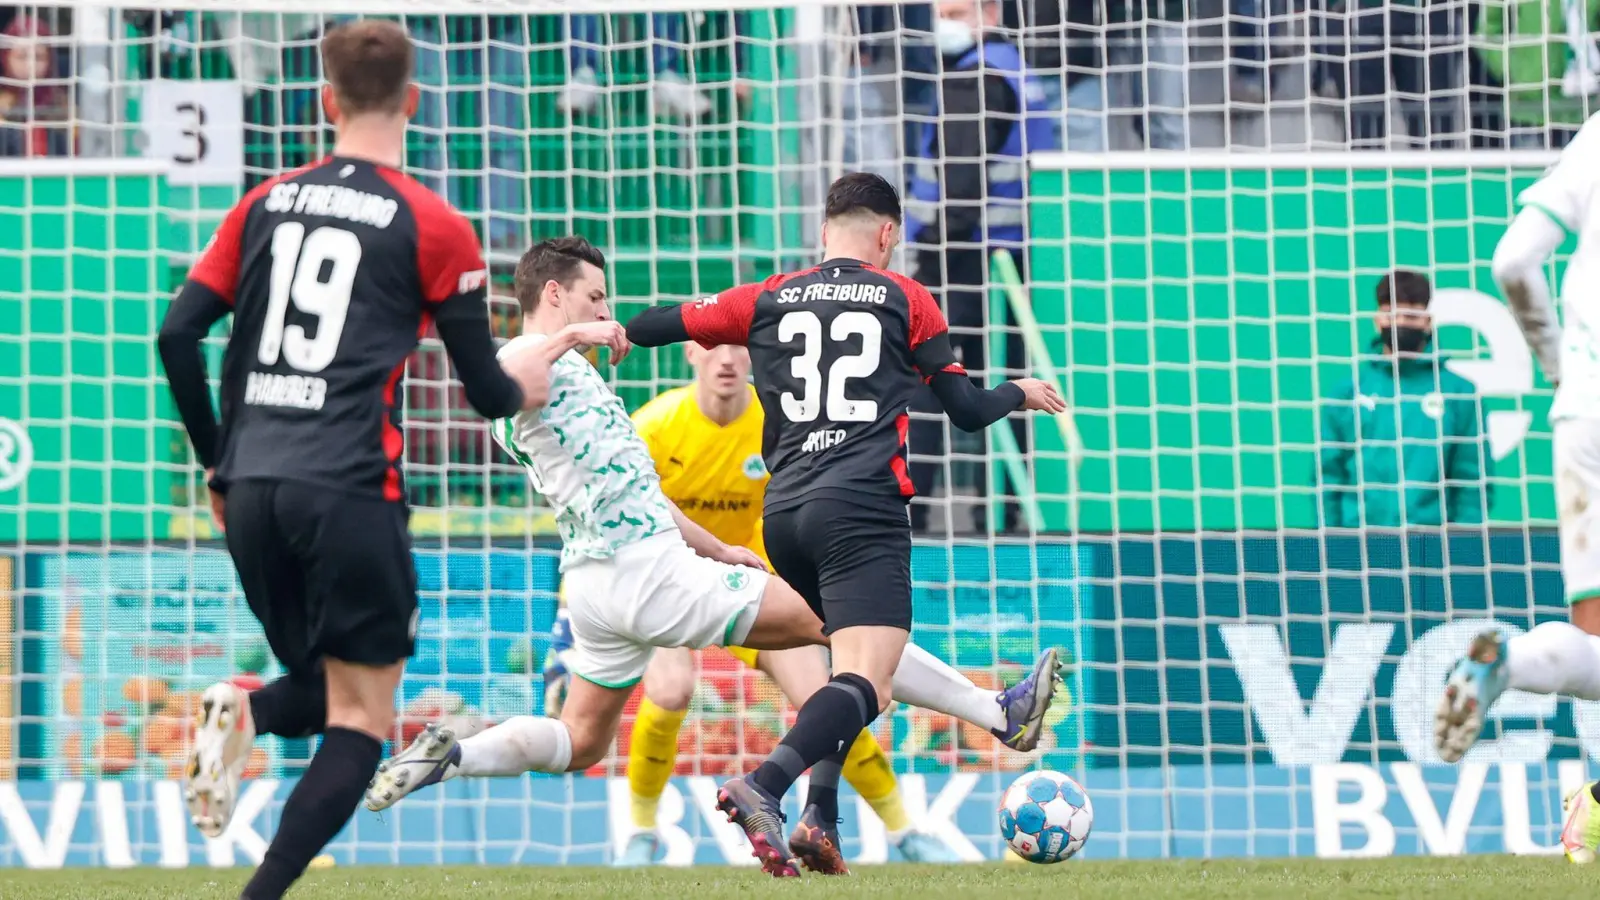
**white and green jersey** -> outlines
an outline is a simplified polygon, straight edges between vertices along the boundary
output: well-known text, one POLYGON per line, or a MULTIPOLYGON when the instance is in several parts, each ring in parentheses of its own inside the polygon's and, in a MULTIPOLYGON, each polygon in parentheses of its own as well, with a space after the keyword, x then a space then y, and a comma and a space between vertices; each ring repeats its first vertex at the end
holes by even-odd
MULTIPOLYGON (((550 401, 544 408, 493 422, 494 437, 525 470, 533 486, 554 509, 562 544, 561 569, 583 559, 609 559, 621 548, 676 527, 651 457, 622 403, 591 364, 576 351, 568 351, 551 366, 550 401)), ((507 343, 498 353, 501 357, 547 339, 544 335, 526 334, 507 343)))
POLYGON ((1561 380, 1548 415, 1552 421, 1570 418, 1596 418, 1600 395, 1600 209, 1600 169, 1595 166, 1595 154, 1600 151, 1600 114, 1592 115, 1540 179, 1520 192, 1517 199, 1520 205, 1537 209, 1578 240, 1561 282, 1560 299, 1562 326, 1559 359, 1561 380))

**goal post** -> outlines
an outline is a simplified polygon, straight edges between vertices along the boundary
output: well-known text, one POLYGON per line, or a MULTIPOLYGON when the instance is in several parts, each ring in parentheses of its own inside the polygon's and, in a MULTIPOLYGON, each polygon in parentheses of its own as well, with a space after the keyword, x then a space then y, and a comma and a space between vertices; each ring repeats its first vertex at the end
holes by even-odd
MULTIPOLYGON (((1094 558, 1098 599, 1085 660, 1087 767, 1125 772, 1124 813, 1151 816, 1153 834, 1121 833, 1123 853, 1381 855, 1397 852, 1446 853, 1492 846, 1523 853, 1549 852, 1563 797, 1599 749, 1591 705, 1510 694, 1496 712, 1539 721, 1537 731, 1509 726, 1474 758, 1497 766, 1442 767, 1431 745, 1432 705, 1447 668, 1490 618, 1512 633, 1566 615, 1560 587, 1548 409, 1551 393, 1489 275, 1495 244, 1516 211, 1515 196, 1554 161, 1553 153, 1437 152, 1422 153, 1051 154, 1031 159, 1030 296, 1052 363, 1062 368, 1085 450, 1062 508, 1046 507, 1050 527, 1069 520, 1094 558), (1450 529, 1328 528, 1321 512, 1322 411, 1361 399, 1340 391, 1376 356, 1376 285, 1397 268, 1423 272, 1433 283, 1432 315, 1443 369, 1469 381, 1481 407, 1489 499, 1450 529), (1452 798, 1472 808, 1451 827, 1439 826, 1452 798)), ((1038 430, 1037 477, 1068 477, 1054 433, 1038 430)), ((1443 446, 1417 431, 1411 447, 1443 446)), ((1379 438, 1376 452, 1402 452, 1379 438)))
MULTIPOLYGON (((1547 418, 1549 391, 1489 279, 1488 262, 1521 190, 1553 157, 1501 151, 1249 153, 1229 132, 1216 151, 1037 154, 1030 159, 1028 265, 986 258, 989 347, 1020 330, 1033 372, 1062 383, 1072 415, 913 455, 938 462, 947 483, 922 500, 935 521, 913 550, 915 641, 989 688, 1014 681, 1044 646, 1062 649, 1070 669, 1036 756, 999 750, 985 730, 901 707, 874 724, 912 815, 972 860, 1001 856, 994 802, 1018 771, 1041 766, 1071 773, 1095 798, 1090 858, 1544 851, 1560 829, 1560 797, 1600 754, 1600 707, 1507 695, 1502 731, 1464 768, 1436 766, 1425 732, 1432 689, 1469 631, 1491 616, 1516 629, 1563 615, 1547 418), (1324 403, 1369 353, 1375 281, 1398 266, 1428 274, 1445 370, 1474 386, 1493 468, 1473 523, 1447 529, 1323 528, 1319 471, 1324 403), (980 470, 1026 482, 1020 528, 1003 529, 1003 503, 969 483, 980 470)), ((345 16, 400 17, 415 41, 423 107, 408 134, 406 169, 464 210, 491 258, 493 329, 504 338, 519 328, 507 273, 530 240, 576 231, 604 248, 618 318, 814 261, 828 180, 857 167, 899 176, 913 131, 931 120, 928 94, 872 60, 930 58, 932 37, 895 20, 900 3, 587 0, 188 0, 135 7, 55 0, 57 60, 72 60, 68 120, 81 157, 0 163, 0 776, 0 866, 251 864, 312 748, 307 741, 263 741, 237 835, 209 844, 186 825, 177 784, 183 729, 200 690, 219 677, 251 684, 278 672, 242 599, 155 359, 153 337, 170 296, 228 208, 250 185, 315 159, 332 145, 316 99, 318 38, 345 16), (568 112, 573 17, 602 16, 597 102, 568 112), (692 122, 669 112, 660 51, 708 109, 692 122), (682 17, 673 38, 658 35, 650 14, 682 17)), ((560 585, 552 517, 464 403, 437 341, 427 338, 407 367, 407 467, 421 602, 417 654, 400 689, 401 740, 441 717, 466 726, 544 710, 543 674, 560 585)), ((384 819, 360 814, 332 851, 342 864, 604 864, 631 828, 623 759, 635 708, 628 708, 616 752, 585 775, 453 784, 410 798, 384 819)), ((751 765, 774 746, 794 713, 764 679, 707 652, 660 817, 668 864, 750 863, 739 837, 712 810, 717 780, 751 765)), ((639 352, 609 374, 630 409, 690 377, 681 350, 639 352)), ((1192 24, 1193 119, 1235 115, 1200 89, 1228 65, 1220 10, 1192 24)), ((843 839, 852 864, 899 858, 868 805, 849 795, 843 839)), ((1142 66, 1111 53, 1113 76, 1142 66)), ((207 342, 214 374, 225 332, 207 342)))

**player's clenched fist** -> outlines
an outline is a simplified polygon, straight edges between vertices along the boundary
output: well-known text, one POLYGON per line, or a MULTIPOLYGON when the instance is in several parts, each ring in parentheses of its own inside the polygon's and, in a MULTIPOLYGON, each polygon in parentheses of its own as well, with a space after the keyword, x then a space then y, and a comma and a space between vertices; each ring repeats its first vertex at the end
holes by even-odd
POLYGON ((522 410, 531 410, 543 407, 550 399, 550 365, 538 352, 526 351, 503 358, 502 365, 508 375, 519 384, 523 395, 522 410))
POLYGON ((1024 409, 1057 413, 1064 412, 1068 405, 1054 384, 1038 379, 1032 378, 1022 378, 1014 382, 1024 393, 1024 409))
POLYGON ((627 337, 625 328, 621 323, 614 321, 596 321, 592 322, 569 325, 564 330, 569 332, 580 348, 580 352, 586 352, 588 348, 603 346, 611 350, 611 363, 615 365, 621 362, 630 351, 632 346, 627 337))

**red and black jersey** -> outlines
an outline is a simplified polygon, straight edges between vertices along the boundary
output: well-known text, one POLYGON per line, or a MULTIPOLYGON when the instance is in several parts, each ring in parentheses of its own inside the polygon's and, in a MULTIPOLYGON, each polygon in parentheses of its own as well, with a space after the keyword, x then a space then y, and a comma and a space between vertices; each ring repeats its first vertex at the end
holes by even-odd
POLYGON ((449 348, 446 320, 471 337, 475 367, 492 380, 488 415, 510 415, 520 403, 520 391, 494 362, 485 304, 487 272, 477 237, 468 222, 443 200, 402 172, 361 159, 334 157, 264 183, 247 194, 227 216, 175 302, 162 329, 162 357, 201 462, 216 466, 215 485, 256 478, 305 482, 394 501, 403 500, 400 383, 406 361, 433 316, 449 348), (210 404, 191 397, 194 375, 187 341, 229 311, 235 317, 221 372, 221 426, 211 423, 210 404))
POLYGON ((915 493, 907 469, 908 408, 925 381, 940 371, 963 373, 951 350, 945 317, 927 290, 910 278, 851 259, 833 259, 813 268, 737 287, 680 308, 688 337, 708 347, 731 342, 749 346, 754 381, 765 412, 763 454, 772 475, 765 503, 769 510, 787 507, 820 489, 907 499, 915 493))

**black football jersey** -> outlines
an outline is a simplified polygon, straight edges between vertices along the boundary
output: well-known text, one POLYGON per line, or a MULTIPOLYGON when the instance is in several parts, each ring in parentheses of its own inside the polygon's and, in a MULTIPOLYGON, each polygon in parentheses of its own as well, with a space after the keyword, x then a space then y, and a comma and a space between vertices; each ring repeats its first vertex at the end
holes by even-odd
POLYGON ((233 306, 233 331, 223 360, 217 483, 256 478, 302 481, 395 501, 403 500, 400 384, 406 363, 431 317, 444 304, 485 303, 487 271, 476 235, 467 221, 439 197, 402 172, 359 159, 334 157, 267 182, 249 192, 229 214, 190 276, 233 306))
POLYGON ((961 371, 944 340, 935 358, 920 350, 931 338, 949 331, 945 318, 928 291, 912 279, 850 259, 834 259, 810 269, 734 288, 682 308, 689 337, 706 346, 735 342, 749 347, 754 381, 766 417, 762 452, 771 475, 766 501, 767 510, 782 509, 821 489, 849 495, 908 499, 915 493, 907 467, 909 408, 916 393, 937 370, 961 371))

